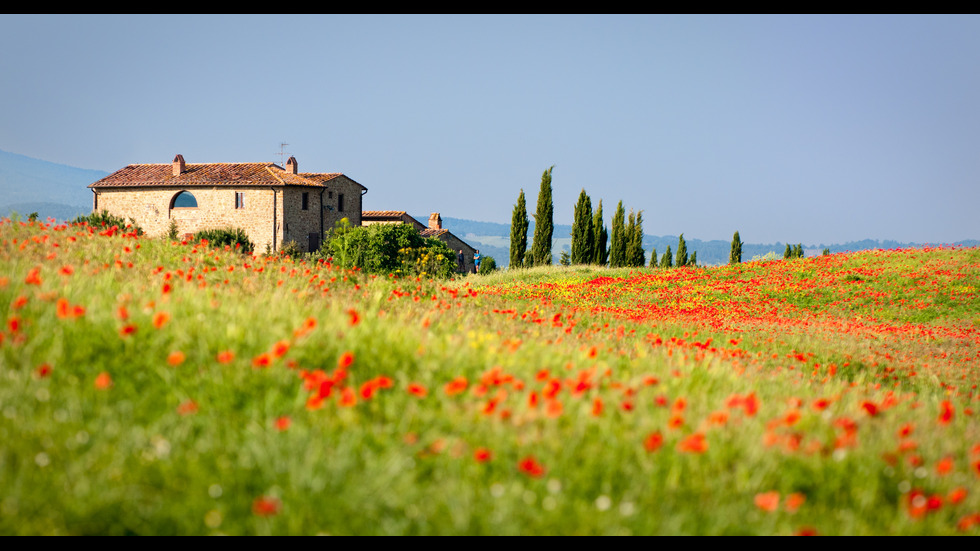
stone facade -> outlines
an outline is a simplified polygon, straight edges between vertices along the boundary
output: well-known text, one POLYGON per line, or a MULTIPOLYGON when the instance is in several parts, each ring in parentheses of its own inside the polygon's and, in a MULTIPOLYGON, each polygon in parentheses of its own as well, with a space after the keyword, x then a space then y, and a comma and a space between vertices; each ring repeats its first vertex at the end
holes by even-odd
POLYGON ((298 173, 296 160, 291 157, 286 170, 271 163, 222 163, 197 165, 185 163, 179 154, 170 165, 131 165, 89 186, 93 191, 93 209, 134 220, 150 236, 166 235, 173 220, 180 236, 206 229, 242 228, 259 252, 279 250, 286 242, 295 241, 301 251, 309 251, 318 247, 326 230, 346 216, 354 226, 361 223, 362 197, 367 188, 341 174, 298 173), (197 203, 197 207, 175 206, 175 200, 183 193, 189 193, 197 203))

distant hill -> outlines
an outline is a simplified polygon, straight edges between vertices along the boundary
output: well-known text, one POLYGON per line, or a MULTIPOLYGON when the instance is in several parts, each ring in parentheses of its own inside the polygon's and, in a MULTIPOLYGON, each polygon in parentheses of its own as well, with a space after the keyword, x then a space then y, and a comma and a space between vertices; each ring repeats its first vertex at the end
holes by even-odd
POLYGON ((92 192, 86 186, 106 176, 107 172, 73 167, 32 158, 10 152, 0 151, 0 214, 5 216, 14 211, 24 216, 37 211, 41 219, 51 217, 60 221, 74 218, 77 214, 90 213, 92 203, 92 192))
MULTIPOLYGON (((110 174, 103 171, 77 168, 0 150, 0 217, 15 212, 24 217, 36 211, 42 220, 51 217, 61 222, 91 211, 92 193, 86 186, 110 174)), ((509 265, 509 224, 443 217, 443 226, 460 238, 481 251, 484 256, 492 256, 500 268, 509 265)), ((704 241, 688 236, 684 236, 689 253, 696 251, 699 265, 727 264, 731 241, 716 240, 704 241)), ((830 245, 803 245, 808 256, 820 254, 827 247, 832 252, 857 251, 878 248, 886 249, 922 246, 924 244, 866 240, 830 245)), ((654 248, 660 256, 666 251, 668 244, 675 253, 679 236, 668 235, 664 236, 644 235, 643 245, 648 257, 654 248)), ((744 243, 743 248, 743 260, 773 252, 781 258, 787 243, 778 242, 770 244, 744 243)), ((561 250, 571 251, 571 225, 555 225, 553 237, 554 260, 557 264, 561 250)), ((971 247, 980 245, 980 240, 966 240, 954 244, 971 247)), ((534 221, 530 220, 529 241, 533 237, 534 221)), ((414 217, 424 223, 429 219, 426 215, 414 217)))
MULTIPOLYGON (((506 266, 509 262, 509 245, 510 225, 506 224, 443 217, 443 226, 486 255, 493 256, 498 266, 506 266)), ((889 240, 876 240, 867 239, 841 244, 803 245, 807 256, 819 255, 826 248, 833 253, 878 249, 921 247, 924 243, 905 243, 889 240)), ((721 240, 706 241, 686 236, 685 241, 689 254, 696 251, 699 265, 712 265, 727 264, 732 242, 721 240)), ((680 236, 674 235, 659 236, 644 234, 643 245, 648 261, 654 247, 659 257, 670 247, 675 254, 680 236)), ((743 260, 747 261, 773 252, 781 259, 787 243, 777 242, 768 244, 743 243, 743 260)), ((561 250, 571 251, 571 226, 556 225, 553 236, 554 261, 558 262, 561 250)), ((980 246, 980 240, 964 240, 953 244, 969 247, 980 246)), ((530 242, 533 235, 534 223, 531 219, 528 234, 530 242)))

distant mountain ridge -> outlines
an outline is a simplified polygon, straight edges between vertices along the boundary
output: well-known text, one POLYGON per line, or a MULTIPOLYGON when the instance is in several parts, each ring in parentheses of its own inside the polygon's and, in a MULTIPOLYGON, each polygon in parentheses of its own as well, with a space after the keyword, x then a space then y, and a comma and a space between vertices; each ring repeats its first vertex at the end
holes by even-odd
MULTIPOLYGON (((33 158, 0 150, 0 217, 15 212, 24 217, 36 211, 41 219, 53 218, 58 221, 70 220, 80 214, 91 213, 92 193, 86 186, 110 174, 104 171, 78 168, 33 158)), ((509 264, 509 224, 443 217, 443 227, 479 250, 485 256, 492 256, 500 268, 509 264)), ((727 264, 731 241, 716 240, 704 241, 690 237, 684 237, 689 253, 696 251, 699 265, 727 264)), ((865 240, 832 245, 804 245, 807 255, 820 254, 825 247, 832 252, 857 251, 878 248, 888 249, 893 248, 920 247, 925 244, 864 239, 865 240)), ((679 236, 664 236, 644 235, 643 246, 648 258, 654 247, 661 256, 669 245, 675 253, 679 236)), ((743 243, 743 260, 773 252, 780 258, 787 243, 777 242, 772 244, 743 243)), ((571 250, 571 225, 555 225, 553 237, 554 259, 557 263, 561 250, 571 250)), ((953 244, 971 247, 980 246, 980 240, 965 240, 953 244)), ((529 239, 533 236, 534 222, 532 218, 529 229, 529 239)), ((426 215, 414 217, 424 223, 429 219, 426 215)))
MULTIPOLYGON (((493 256, 498 266, 506 266, 509 262, 509 246, 510 224, 474 221, 443 216, 443 227, 481 251, 485 255, 493 256)), ((887 249, 921 247, 927 243, 905 243, 892 240, 877 240, 866 239, 840 244, 803 245, 806 256, 820 255, 827 248, 831 253, 852 252, 874 249, 887 249)), ((702 240, 685 236, 685 243, 689 254, 696 251, 699 265, 728 264, 731 242, 722 240, 702 240)), ((666 252, 668 245, 675 254, 680 236, 672 235, 659 236, 644 234, 643 245, 648 264, 651 253, 656 249, 658 257, 666 252)), ((769 244, 743 243, 742 256, 745 261, 773 252, 781 259, 787 243, 778 242, 769 244)), ((571 239, 571 225, 555 225, 553 235, 554 259, 556 263, 562 250, 570 251, 571 239)), ((967 247, 980 247, 980 240, 965 240, 943 245, 959 245, 967 247)), ((528 233, 529 241, 533 235, 534 221, 530 220, 528 233)), ((788 243, 792 246, 798 243, 788 243)))

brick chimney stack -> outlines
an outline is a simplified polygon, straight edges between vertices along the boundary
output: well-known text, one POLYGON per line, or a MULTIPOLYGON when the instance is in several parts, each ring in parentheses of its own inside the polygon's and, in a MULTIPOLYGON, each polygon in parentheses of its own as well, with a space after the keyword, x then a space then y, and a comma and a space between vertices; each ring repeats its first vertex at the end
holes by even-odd
POLYGON ((289 173, 293 174, 297 174, 298 170, 298 165, 297 161, 293 155, 287 160, 285 169, 289 173))
POLYGON ((181 154, 177 154, 173 160, 172 167, 173 176, 178 176, 185 171, 185 163, 184 159, 181 154))
POLYGON ((437 230, 442 229, 442 221, 441 217, 439 213, 432 213, 429 218, 428 227, 430 229, 437 230))

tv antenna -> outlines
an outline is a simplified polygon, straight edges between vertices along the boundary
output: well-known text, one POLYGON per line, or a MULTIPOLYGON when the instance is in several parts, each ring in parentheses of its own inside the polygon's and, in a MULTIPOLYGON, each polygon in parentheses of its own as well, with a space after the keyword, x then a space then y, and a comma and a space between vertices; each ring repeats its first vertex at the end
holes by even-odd
POLYGON ((283 159, 284 155, 284 147, 290 144, 282 142, 280 144, 280 150, 279 154, 280 158, 280 166, 285 167, 283 159))

